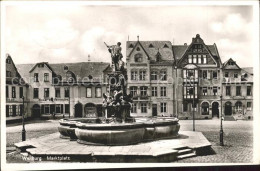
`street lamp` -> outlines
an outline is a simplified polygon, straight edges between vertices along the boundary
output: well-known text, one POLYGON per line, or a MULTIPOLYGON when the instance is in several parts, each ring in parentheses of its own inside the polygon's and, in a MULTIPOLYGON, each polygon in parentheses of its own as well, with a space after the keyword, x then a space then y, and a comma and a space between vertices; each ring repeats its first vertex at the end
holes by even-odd
POLYGON ((22 132, 22 141, 25 141, 26 139, 26 133, 25 129, 24 116, 24 95, 22 98, 23 102, 23 106, 22 115, 22 127, 23 125, 22 132))
POLYGON ((222 114, 222 95, 220 96, 221 104, 221 112, 220 125, 220 145, 223 146, 224 146, 223 137, 224 132, 223 131, 222 118, 223 117, 222 114))

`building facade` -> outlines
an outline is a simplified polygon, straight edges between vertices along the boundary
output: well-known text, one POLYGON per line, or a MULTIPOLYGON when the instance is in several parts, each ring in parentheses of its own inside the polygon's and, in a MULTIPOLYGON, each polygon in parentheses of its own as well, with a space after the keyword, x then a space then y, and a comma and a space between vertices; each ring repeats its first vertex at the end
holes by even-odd
MULTIPOLYGON (((178 45, 174 45, 169 41, 138 41, 126 41, 126 48, 127 93, 132 95, 133 103, 131 111, 131 116, 136 117, 175 116, 181 119, 202 119, 219 118, 221 113, 221 105, 222 107, 222 114, 227 117, 246 118, 251 118, 253 115, 253 75, 252 68, 240 68, 233 59, 230 59, 223 64, 216 44, 211 45, 207 45, 198 33, 192 40, 190 44, 178 45)), ((102 108, 103 96, 102 94, 108 92, 108 80, 107 76, 112 70, 109 63, 97 62, 67 63, 52 64, 45 62, 34 64, 22 64, 15 66, 10 56, 7 54, 6 63, 6 117, 21 115, 22 96, 24 96, 26 107, 26 116, 31 117, 39 117, 45 115, 49 116, 52 114, 73 117, 81 117, 104 116, 104 112, 102 108), (22 82, 13 81, 15 77, 22 82)))
POLYGON ((236 116, 236 118, 246 118, 250 119, 253 115, 253 75, 252 68, 240 68, 235 61, 231 58, 223 64, 223 79, 222 83, 223 91, 223 112, 227 116, 236 116))
POLYGON ((128 41, 126 49, 126 58, 128 79, 127 86, 127 92, 133 96, 133 105, 131 113, 132 116, 147 116, 173 116, 174 112, 174 95, 173 73, 173 69, 174 61, 171 42, 167 41, 128 41))
POLYGON ((22 116, 23 111, 24 111, 26 115, 28 113, 27 109, 28 109, 29 100, 27 92, 28 92, 28 85, 25 83, 17 69, 10 55, 8 54, 7 53, 6 62, 6 116, 8 121, 8 119, 17 118, 21 118, 22 116), (24 99, 24 104, 25 108, 23 108, 23 97, 24 99))
POLYGON ((70 63, 54 64, 50 64, 46 62, 42 62, 34 65, 26 64, 17 65, 24 78, 29 83, 28 92, 28 99, 30 99, 28 112, 31 117, 49 116, 54 114, 56 115, 63 115, 66 117, 85 117, 102 116, 102 104, 103 98, 102 94, 107 91, 107 86, 106 73, 111 70, 109 63, 97 62, 70 63))

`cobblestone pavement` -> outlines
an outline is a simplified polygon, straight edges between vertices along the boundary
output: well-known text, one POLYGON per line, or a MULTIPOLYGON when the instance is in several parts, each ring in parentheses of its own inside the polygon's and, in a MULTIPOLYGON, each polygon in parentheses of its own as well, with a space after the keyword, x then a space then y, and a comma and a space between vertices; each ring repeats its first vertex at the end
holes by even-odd
MULTIPOLYGON (((195 125, 196 131, 202 132, 204 136, 208 139, 212 146, 213 151, 211 155, 203 156, 199 156, 191 158, 184 159, 179 161, 173 161, 179 163, 242 163, 248 163, 253 162, 253 121, 223 121, 224 137, 224 146, 223 147, 219 145, 219 140, 220 120, 196 120, 195 125)), ((57 132, 58 120, 48 121, 41 123, 34 123, 26 125, 27 139, 35 138, 40 136, 57 132)), ((13 144, 21 141, 21 125, 16 126, 6 127, 7 137, 7 146, 13 146, 13 144)), ((192 131, 192 120, 180 120, 181 131, 192 131)), ((7 162, 9 159, 7 154, 7 156, 7 162)))

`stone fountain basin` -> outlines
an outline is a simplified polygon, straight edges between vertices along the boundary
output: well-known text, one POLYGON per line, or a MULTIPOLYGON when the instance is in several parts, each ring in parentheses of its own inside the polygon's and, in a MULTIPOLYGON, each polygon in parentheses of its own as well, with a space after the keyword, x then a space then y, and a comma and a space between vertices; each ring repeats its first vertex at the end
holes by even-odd
POLYGON ((174 118, 170 120, 157 119, 150 121, 143 122, 125 123, 121 123, 99 124, 89 124, 77 122, 75 132, 77 138, 79 143, 89 144, 102 145, 125 145, 136 144, 142 142, 151 141, 160 139, 171 138, 178 136, 178 132, 180 127, 178 119, 174 118))
POLYGON ((74 118, 72 119, 62 119, 59 121, 60 125, 59 124, 58 129, 60 133, 60 137, 66 139, 77 140, 77 137, 75 133, 75 129, 77 128, 76 124, 79 122, 82 123, 86 123, 90 124, 97 123, 101 123, 101 120, 97 118, 74 118))

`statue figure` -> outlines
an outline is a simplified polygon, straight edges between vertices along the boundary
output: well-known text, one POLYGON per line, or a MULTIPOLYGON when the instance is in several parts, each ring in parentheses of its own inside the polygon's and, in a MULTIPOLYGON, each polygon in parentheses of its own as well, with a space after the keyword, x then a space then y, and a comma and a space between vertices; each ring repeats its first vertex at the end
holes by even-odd
POLYGON ((122 64, 122 60, 120 60, 124 57, 123 56, 121 52, 122 48, 120 47, 121 45, 120 41, 119 43, 118 41, 117 45, 112 45, 110 46, 108 45, 104 42, 108 49, 108 50, 111 54, 112 61, 112 65, 116 66, 115 67, 115 71, 119 71, 121 67, 118 65, 122 64))

